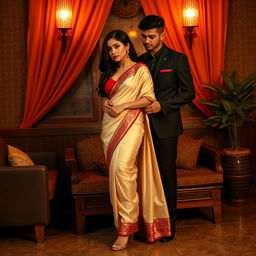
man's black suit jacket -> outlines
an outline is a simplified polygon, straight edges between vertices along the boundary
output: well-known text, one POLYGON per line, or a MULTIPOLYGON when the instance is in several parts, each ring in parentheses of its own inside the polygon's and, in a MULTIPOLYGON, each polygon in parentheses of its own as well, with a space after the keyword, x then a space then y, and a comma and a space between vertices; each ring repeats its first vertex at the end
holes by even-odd
MULTIPOLYGON (((154 69, 152 76, 154 84, 155 95, 161 106, 161 111, 157 113, 149 115, 152 130, 152 127, 159 138, 165 138, 177 136, 181 134, 183 129, 182 124, 180 109, 181 106, 192 101, 194 99, 195 95, 194 87, 190 69, 186 55, 180 53, 168 48, 167 46, 163 44, 163 49, 161 50, 161 54, 154 69)), ((147 52, 139 57, 139 61, 149 65, 150 52, 147 52)))

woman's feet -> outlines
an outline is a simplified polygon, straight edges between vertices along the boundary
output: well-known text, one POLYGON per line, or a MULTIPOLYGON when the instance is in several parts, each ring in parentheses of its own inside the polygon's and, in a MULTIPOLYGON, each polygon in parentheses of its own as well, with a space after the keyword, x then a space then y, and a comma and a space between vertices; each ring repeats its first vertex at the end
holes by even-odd
POLYGON ((118 236, 116 240, 112 246, 112 250, 117 251, 121 250, 126 248, 128 243, 129 237, 130 236, 118 236))

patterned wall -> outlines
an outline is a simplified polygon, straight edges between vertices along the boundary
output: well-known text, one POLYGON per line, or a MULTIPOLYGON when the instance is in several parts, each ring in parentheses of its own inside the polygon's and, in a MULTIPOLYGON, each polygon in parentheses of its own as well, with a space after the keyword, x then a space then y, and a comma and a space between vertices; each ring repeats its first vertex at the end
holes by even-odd
POLYGON ((235 69, 238 73, 239 77, 242 78, 252 72, 256 71, 256 27, 255 23, 256 5, 256 0, 229 0, 229 14, 227 34, 226 56, 225 61, 225 71, 231 72, 235 69))
POLYGON ((0 128, 17 127, 21 120, 23 112, 26 78, 26 43, 28 8, 27 0, 0 0, 0 7, 1 36, 0 45, 0 105, 0 128))
MULTIPOLYGON (((22 118, 26 81, 26 41, 28 9, 28 0, 0 0, 0 13, 1 31, 2 31, 0 43, 0 110, 0 128, 14 128, 18 126, 22 118)), ((256 70, 256 28, 255 24, 256 0, 229 0, 230 4, 229 9, 229 16, 226 51, 225 69, 230 73, 233 69, 237 69, 240 76, 243 77, 249 73, 256 70)), ((142 13, 132 19, 121 19, 111 14, 108 20, 108 24, 105 28, 102 35, 101 41, 105 34, 113 28, 118 28, 126 30, 130 28, 132 22, 134 29, 143 15, 142 13)), ((134 43, 140 54, 143 51, 142 44, 135 38, 134 43)))

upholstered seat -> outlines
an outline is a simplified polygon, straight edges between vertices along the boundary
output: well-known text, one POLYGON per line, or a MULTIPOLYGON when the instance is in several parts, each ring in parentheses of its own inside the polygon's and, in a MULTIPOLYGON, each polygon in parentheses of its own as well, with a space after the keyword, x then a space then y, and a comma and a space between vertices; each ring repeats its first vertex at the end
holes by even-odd
POLYGON ((7 145, 4 140, 0 137, 0 195, 1 193, 0 202, 0 227, 30 226, 34 226, 35 230, 35 238, 37 242, 44 242, 44 228, 49 222, 49 200, 52 200, 54 196, 57 184, 58 168, 57 154, 54 152, 42 152, 28 153, 35 165, 29 166, 10 166, 7 160, 7 145))
POLYGON ((108 193, 109 189, 108 184, 108 177, 102 174, 99 170, 91 169, 92 170, 79 171, 78 174, 78 180, 79 180, 78 184, 73 184, 72 187, 72 193, 79 193, 79 192, 87 194, 98 193, 108 193))
POLYGON ((185 169, 177 169, 177 177, 178 187, 185 187, 198 186, 202 186, 214 184, 219 184, 223 183, 223 174, 221 173, 214 172, 205 167, 202 166, 198 164, 195 170, 185 169))
MULTIPOLYGON (((109 192, 108 177, 102 171, 98 170, 95 164, 95 160, 101 159, 103 155, 102 143, 99 136, 93 136, 79 140, 75 148, 69 148, 65 149, 65 160, 66 166, 70 169, 71 177, 71 187, 72 195, 75 201, 76 221, 76 227, 77 233, 84 233, 85 229, 85 217, 89 215, 100 215, 112 212, 109 196, 109 192)), ((196 167, 194 170, 184 169, 177 169, 177 180, 178 184, 177 197, 177 208, 211 207, 213 214, 213 218, 215 223, 221 222, 221 190, 223 182, 223 177, 221 161, 221 151, 214 148, 204 143, 201 147, 196 167)))

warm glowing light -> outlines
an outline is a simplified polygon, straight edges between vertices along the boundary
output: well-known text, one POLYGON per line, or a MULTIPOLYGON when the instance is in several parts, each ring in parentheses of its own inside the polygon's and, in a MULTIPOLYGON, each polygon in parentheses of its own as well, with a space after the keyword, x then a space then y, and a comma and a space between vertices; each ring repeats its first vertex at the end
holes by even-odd
POLYGON ((56 26, 58 29, 62 29, 63 28, 68 29, 72 28, 72 0, 57 0, 56 7, 56 26))
POLYGON ((60 13, 60 18, 64 20, 68 19, 70 15, 70 12, 66 10, 61 10, 60 13))
POLYGON ((198 9, 198 1, 196 0, 184 0, 183 3, 183 26, 189 27, 189 26, 193 27, 198 26, 198 18, 199 14, 198 9))
POLYGON ((185 33, 184 37, 186 38, 188 45, 189 49, 192 49, 192 43, 193 39, 197 36, 194 30, 195 27, 198 27, 198 20, 199 16, 198 5, 198 0, 183 0, 183 28, 185 28, 185 33))
POLYGON ((129 31, 128 34, 130 38, 136 38, 137 36, 137 31, 132 29, 132 30, 129 31))
POLYGON ((185 10, 185 16, 188 17, 194 17, 195 15, 195 10, 193 9, 189 9, 185 10))

